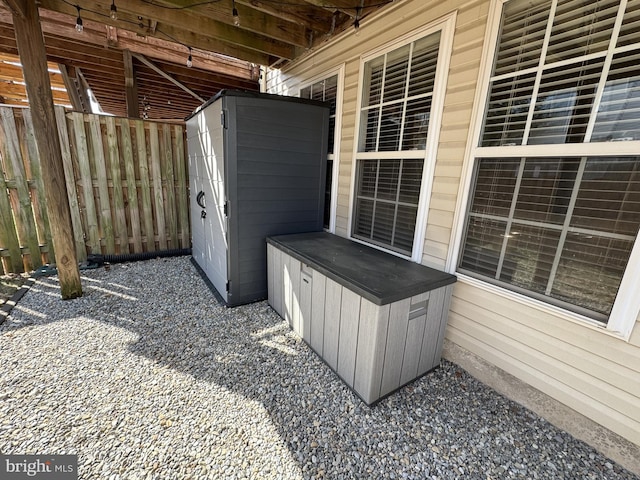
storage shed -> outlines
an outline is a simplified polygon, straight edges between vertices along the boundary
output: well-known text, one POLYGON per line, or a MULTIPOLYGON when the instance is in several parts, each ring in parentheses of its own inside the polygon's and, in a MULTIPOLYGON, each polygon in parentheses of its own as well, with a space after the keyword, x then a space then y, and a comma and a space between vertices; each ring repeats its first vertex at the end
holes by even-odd
POLYGON ((321 102, 290 97, 235 91, 222 91, 187 118, 187 135, 189 163, 193 257, 229 307, 267 298, 266 237, 272 235, 322 231, 329 117, 329 107, 321 102))

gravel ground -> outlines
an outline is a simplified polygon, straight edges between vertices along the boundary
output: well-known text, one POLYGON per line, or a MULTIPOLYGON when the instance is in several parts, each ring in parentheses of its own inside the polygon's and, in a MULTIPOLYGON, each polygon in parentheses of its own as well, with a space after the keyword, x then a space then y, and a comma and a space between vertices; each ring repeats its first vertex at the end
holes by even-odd
POLYGON ((196 479, 405 478, 550 479, 638 479, 596 451, 470 377, 457 366, 444 360, 440 368, 371 408, 364 405, 264 302, 231 309, 220 307, 188 259, 183 257, 148 261, 83 272, 84 297, 62 302, 55 277, 40 279, 20 301, 0 331, 0 452, 4 454, 78 454, 81 479, 196 479))

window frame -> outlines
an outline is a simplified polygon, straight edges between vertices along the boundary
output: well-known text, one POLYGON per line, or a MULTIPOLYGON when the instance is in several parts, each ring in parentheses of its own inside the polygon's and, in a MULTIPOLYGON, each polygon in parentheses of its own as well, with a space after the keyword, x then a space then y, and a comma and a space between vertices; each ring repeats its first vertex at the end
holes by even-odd
POLYGON ((338 190, 338 181, 340 157, 340 150, 342 126, 342 115, 345 69, 345 65, 342 64, 334 68, 327 70, 300 83, 297 95, 299 98, 302 90, 314 84, 328 79, 333 76, 337 76, 336 108, 335 114, 334 153, 328 153, 328 160, 332 160, 332 174, 331 197, 329 228, 325 230, 331 233, 335 233, 336 227, 336 221, 338 190))
POLYGON ((442 120, 449 67, 452 51, 457 12, 454 11, 422 27, 384 44, 361 55, 359 65, 359 73, 353 142, 347 233, 349 238, 354 241, 417 263, 421 263, 427 226, 427 217, 432 190, 438 144, 442 120), (359 147, 361 132, 361 115, 365 86, 367 82, 365 78, 365 64, 369 61, 435 33, 440 32, 440 40, 430 114, 430 123, 424 150, 387 151, 371 152, 359 152, 359 147), (357 182, 358 161, 369 159, 397 159, 400 158, 414 159, 419 158, 424 160, 412 252, 408 255, 378 244, 369 242, 353 236, 357 182))
MULTIPOLYGON (((640 268, 626 268, 606 325, 589 317, 470 276, 456 271, 463 245, 468 208, 473 194, 474 174, 476 160, 485 157, 499 158, 518 157, 554 157, 569 156, 573 157, 594 156, 637 156, 640 151, 640 141, 576 143, 480 147, 486 104, 489 97, 490 84, 495 52, 500 39, 500 29, 503 6, 511 0, 492 0, 490 7, 483 45, 484 45, 480 66, 472 113, 472 123, 468 133, 464 164, 458 192, 458 197, 449 253, 446 264, 446 270, 457 274, 459 281, 472 285, 487 291, 549 313, 564 319, 628 341, 640 314, 640 297, 636 295, 636 285, 640 284, 640 268)), ((640 234, 637 235, 627 265, 640 265, 640 234)), ((594 116, 589 125, 589 132, 593 129, 594 116)), ((555 8, 558 0, 553 0, 551 8, 555 8)), ((598 109, 597 98, 592 108, 598 109)), ((620 0, 626 7, 627 0, 620 0)), ((609 49, 607 57, 613 57, 609 49)))

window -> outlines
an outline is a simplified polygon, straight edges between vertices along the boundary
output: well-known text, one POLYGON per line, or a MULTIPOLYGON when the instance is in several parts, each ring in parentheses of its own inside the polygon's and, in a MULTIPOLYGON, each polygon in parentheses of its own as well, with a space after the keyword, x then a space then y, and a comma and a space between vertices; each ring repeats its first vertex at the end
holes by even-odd
POLYGON ((332 204, 332 194, 333 168, 335 157, 336 117, 338 86, 338 74, 314 83, 300 90, 300 97, 319 101, 328 102, 330 106, 328 154, 327 165, 324 214, 324 227, 329 230, 332 204))
POLYGON ((504 4, 500 28, 478 147, 474 149, 474 174, 458 271, 590 317, 605 324, 609 321, 640 227, 640 82, 640 30, 640 1, 607 0, 596 2, 569 0, 561 2, 512 0, 504 4), (606 148, 595 148, 601 142, 609 142, 606 148))
POLYGON ((363 88, 360 106, 360 118, 358 139, 352 233, 353 237, 408 256, 413 254, 415 233, 422 187, 423 172, 432 121, 431 117, 441 36, 441 32, 437 32, 365 61, 363 68, 363 88))

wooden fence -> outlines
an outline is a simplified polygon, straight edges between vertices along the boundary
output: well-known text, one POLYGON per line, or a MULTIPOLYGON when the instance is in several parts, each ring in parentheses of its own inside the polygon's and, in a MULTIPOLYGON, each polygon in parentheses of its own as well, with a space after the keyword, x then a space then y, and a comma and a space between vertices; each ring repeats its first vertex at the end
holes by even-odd
MULTIPOLYGON (((76 251, 79 261, 85 260, 90 253, 114 254, 148 252, 190 247, 187 169, 183 125, 78 113, 67 113, 57 106, 56 113, 76 251)), ((54 263, 53 249, 44 193, 44 183, 48 180, 42 177, 30 110, 0 106, 0 273, 30 271, 46 263, 54 263)))

